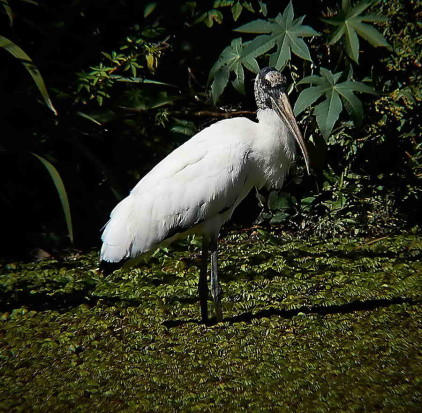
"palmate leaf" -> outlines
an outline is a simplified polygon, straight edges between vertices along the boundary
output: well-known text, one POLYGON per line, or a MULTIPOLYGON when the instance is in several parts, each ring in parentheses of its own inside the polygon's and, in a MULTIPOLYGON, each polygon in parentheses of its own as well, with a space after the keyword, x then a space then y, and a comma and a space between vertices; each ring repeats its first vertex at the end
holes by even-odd
POLYGON ((44 81, 39 71, 32 61, 30 57, 18 46, 10 40, 0 35, 0 47, 6 50, 22 63, 33 79, 44 100, 48 107, 52 110, 55 115, 57 115, 57 112, 52 103, 50 98, 44 81))
POLYGON ((305 60, 312 61, 308 47, 302 38, 316 36, 320 34, 309 26, 302 24, 305 16, 294 19, 294 11, 291 1, 285 9, 283 13, 278 15, 275 19, 263 20, 259 19, 248 23, 235 30, 244 33, 263 34, 255 38, 251 44, 251 48, 260 46, 260 55, 267 52, 276 46, 276 51, 270 56, 270 65, 278 69, 282 69, 291 58, 292 52, 299 57, 305 60))
POLYGON ((295 19, 291 1, 282 14, 278 15, 275 19, 263 20, 259 19, 248 23, 235 30, 239 32, 261 34, 251 41, 243 43, 241 38, 234 39, 230 46, 226 47, 212 68, 209 77, 212 81, 211 92, 215 104, 229 82, 231 73, 236 74, 232 85, 240 92, 244 93, 244 68, 256 73, 260 70, 256 58, 265 54, 275 47, 275 51, 271 54, 269 65, 281 70, 291 58, 292 53, 305 60, 311 60, 309 49, 302 38, 320 35, 315 30, 308 26, 302 24, 305 16, 295 19))
POLYGON ((336 27, 330 38, 330 44, 334 44, 343 38, 343 45, 348 56, 357 63, 359 59, 359 36, 366 40, 372 45, 376 47, 384 47, 389 48, 391 47, 381 33, 372 26, 363 22, 382 22, 387 20, 384 16, 372 15, 361 15, 367 8, 371 6, 373 2, 366 0, 359 3, 352 8, 349 0, 342 0, 342 10, 334 17, 327 19, 321 19, 325 22, 336 27))
POLYGON ((363 110, 361 100, 353 93, 357 92, 375 94, 374 89, 363 83, 348 79, 342 82, 339 82, 343 72, 339 72, 334 74, 325 68, 320 68, 320 76, 316 75, 308 76, 301 80, 298 84, 310 84, 311 86, 301 92, 295 104, 294 109, 295 115, 299 115, 302 111, 311 106, 320 99, 324 99, 314 107, 314 114, 316 118, 318 126, 325 139, 329 137, 343 109, 343 105, 357 126, 361 123, 363 116, 363 110))
POLYGON ((235 78, 232 83, 233 85, 239 92, 244 93, 244 67, 253 72, 258 74, 259 68, 256 58, 259 54, 259 48, 251 48, 250 46, 251 42, 243 43, 241 38, 235 38, 229 46, 225 48, 216 62, 211 69, 210 74, 210 80, 213 79, 211 87, 212 98, 215 104, 228 83, 231 71, 235 74, 235 78))

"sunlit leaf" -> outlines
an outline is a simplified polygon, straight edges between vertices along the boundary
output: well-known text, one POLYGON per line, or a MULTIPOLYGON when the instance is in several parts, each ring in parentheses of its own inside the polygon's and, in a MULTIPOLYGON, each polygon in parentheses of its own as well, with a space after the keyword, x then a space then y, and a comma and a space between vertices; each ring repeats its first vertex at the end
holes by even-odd
POLYGON ((58 193, 64 214, 69 236, 71 242, 72 244, 74 240, 72 222, 70 207, 65 187, 60 175, 56 168, 46 159, 34 153, 32 153, 44 166, 47 170, 51 177, 58 193))
POLYGON ((303 78, 298 84, 310 84, 311 86, 303 90, 297 98, 294 108, 294 113, 298 115, 307 108, 322 99, 314 108, 314 114, 316 118, 318 126, 325 139, 330 135, 343 109, 343 105, 351 117, 356 125, 360 125, 363 118, 363 110, 361 101, 355 96, 355 92, 375 94, 374 89, 364 83, 355 81, 348 79, 342 82, 339 82, 343 72, 334 73, 324 68, 320 69, 321 76, 314 75, 303 78))
MULTIPOLYGON (((320 34, 310 27, 302 24, 305 16, 294 19, 294 12, 292 2, 290 2, 285 9, 283 13, 278 15, 275 19, 264 20, 260 19, 250 22, 236 29, 238 32, 264 34, 253 41, 257 43, 260 41, 260 55, 266 53, 276 45, 276 51, 271 55, 270 64, 278 69, 282 69, 291 58, 291 52, 305 60, 311 60, 311 58, 308 47, 302 38, 316 36, 320 34)), ((255 43, 250 44, 255 46, 255 43)))
POLYGON ((236 2, 232 7, 231 9, 234 21, 237 21, 240 16, 241 13, 243 8, 240 2, 236 2))
POLYGON ((366 40, 372 45, 376 47, 383 47, 390 48, 390 46, 382 34, 372 26, 363 22, 379 22, 386 21, 386 17, 375 15, 361 15, 364 11, 372 5, 373 1, 363 1, 359 3, 352 8, 350 1, 342 1, 342 8, 336 16, 326 19, 321 19, 325 22, 336 27, 330 38, 330 44, 334 44, 343 39, 344 48, 349 57, 357 63, 359 59, 359 36, 366 40))
POLYGON ((311 60, 309 50, 302 38, 320 35, 309 26, 303 25, 304 16, 294 19, 294 13, 291 1, 282 14, 278 15, 275 19, 264 20, 260 19, 250 22, 236 29, 237 32, 260 34, 251 41, 243 43, 242 39, 238 38, 233 40, 230 45, 224 49, 219 58, 210 71, 210 80, 212 80, 211 93, 215 104, 229 82, 230 75, 233 71, 236 76, 232 85, 240 92, 244 91, 244 68, 256 73, 260 70, 256 58, 265 54, 275 48, 270 57, 270 65, 280 69, 291 59, 291 52, 306 60, 311 60))
POLYGON ((255 48, 251 48, 248 43, 242 43, 242 39, 238 38, 232 41, 230 45, 224 49, 219 58, 210 71, 210 79, 214 79, 211 86, 211 93, 215 104, 228 83, 231 71, 232 73, 233 71, 236 77, 232 85, 240 92, 244 92, 244 72, 243 67, 255 73, 259 72, 259 67, 256 58, 258 54, 255 48))
POLYGON ((48 107, 52 110, 55 115, 57 115, 57 112, 52 103, 50 98, 44 81, 39 71, 32 61, 30 57, 18 46, 10 40, 0 35, 0 47, 6 50, 22 63, 33 79, 44 100, 48 107))

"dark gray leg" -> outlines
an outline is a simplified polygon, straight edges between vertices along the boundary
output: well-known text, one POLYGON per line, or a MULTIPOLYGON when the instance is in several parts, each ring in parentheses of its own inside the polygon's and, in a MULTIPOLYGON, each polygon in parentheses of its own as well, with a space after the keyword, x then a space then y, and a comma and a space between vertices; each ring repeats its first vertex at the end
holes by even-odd
POLYGON ((217 256, 217 239, 210 240, 211 264, 211 294, 213 298, 214 302, 215 311, 216 317, 217 322, 221 322, 223 319, 221 303, 221 299, 222 291, 221 286, 218 279, 217 256))
POLYGON ((209 242, 207 238, 203 235, 202 246, 202 252, 200 272, 198 287, 200 302, 201 314, 202 322, 206 324, 208 323, 208 309, 207 304, 208 296, 207 273, 207 266, 208 256, 209 242))

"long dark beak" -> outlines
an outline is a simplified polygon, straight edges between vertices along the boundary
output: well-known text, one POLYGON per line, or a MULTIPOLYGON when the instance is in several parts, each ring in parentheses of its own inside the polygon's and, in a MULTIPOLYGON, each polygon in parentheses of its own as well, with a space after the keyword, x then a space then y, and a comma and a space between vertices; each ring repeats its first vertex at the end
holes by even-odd
POLYGON ((286 93, 282 92, 279 96, 278 101, 271 97, 273 108, 286 125, 295 138, 300 148, 302 153, 305 160, 306 167, 308 174, 310 173, 309 168, 309 158, 306 147, 304 139, 299 129, 286 93))

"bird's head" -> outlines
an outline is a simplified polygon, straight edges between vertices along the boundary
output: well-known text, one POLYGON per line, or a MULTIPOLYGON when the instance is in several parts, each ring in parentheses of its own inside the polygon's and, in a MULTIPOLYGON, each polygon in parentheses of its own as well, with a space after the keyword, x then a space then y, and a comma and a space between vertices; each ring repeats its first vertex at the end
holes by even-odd
POLYGON ((255 81, 255 96, 258 109, 273 109, 285 124, 296 140, 304 157, 307 170, 309 174, 309 158, 304 140, 298 126, 288 99, 286 90, 287 86, 287 81, 286 77, 274 68, 267 67, 260 70, 255 81))

